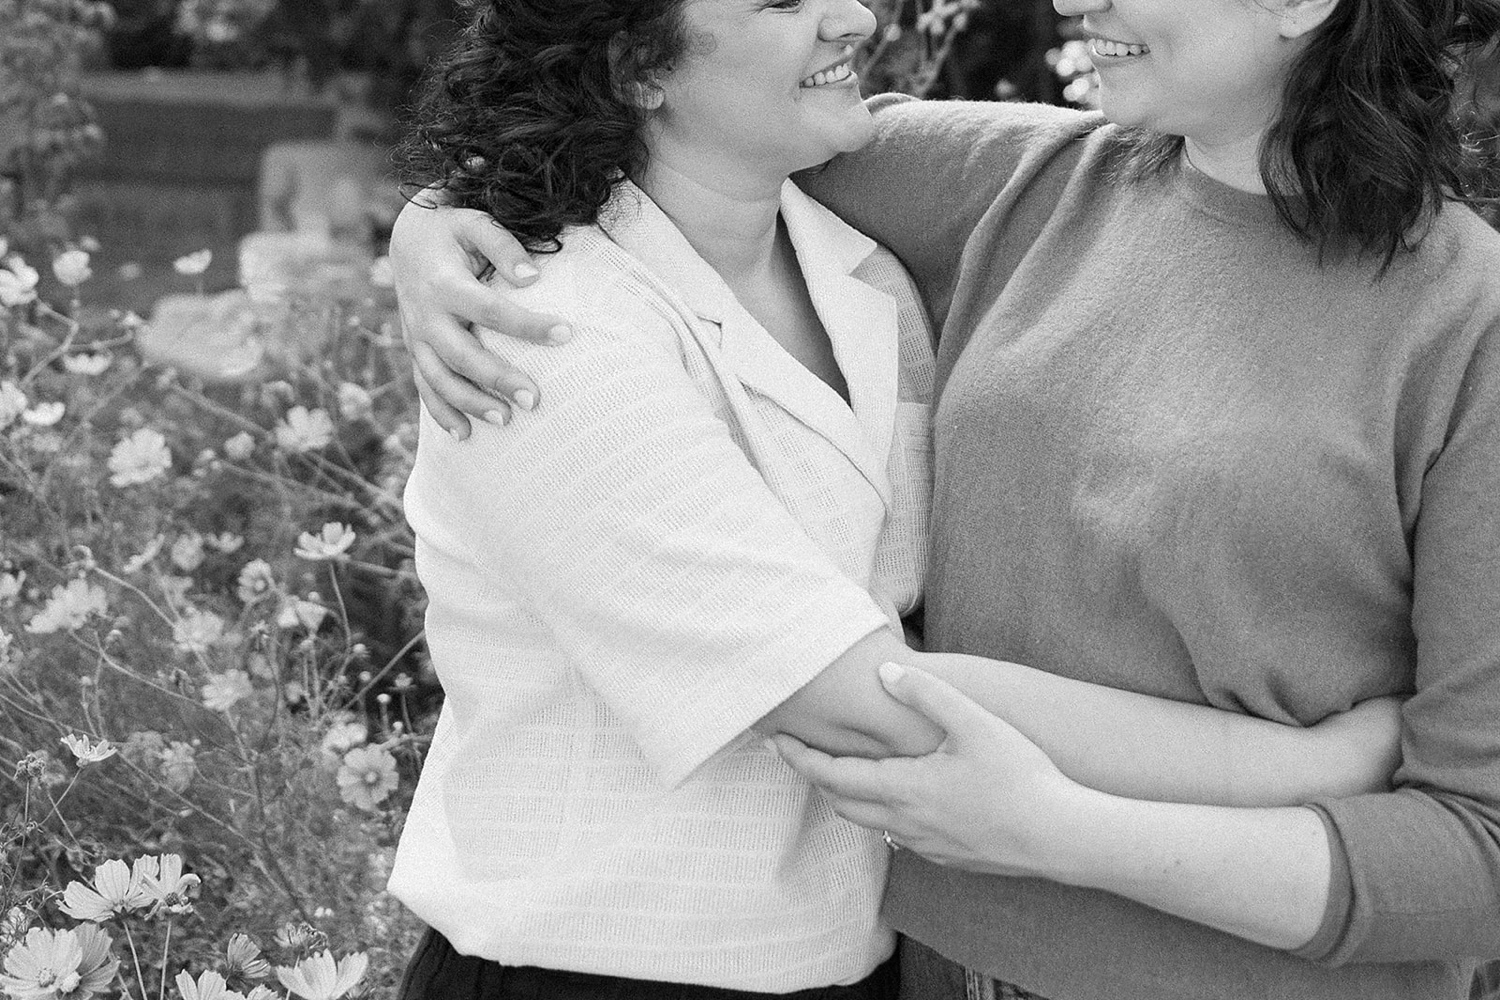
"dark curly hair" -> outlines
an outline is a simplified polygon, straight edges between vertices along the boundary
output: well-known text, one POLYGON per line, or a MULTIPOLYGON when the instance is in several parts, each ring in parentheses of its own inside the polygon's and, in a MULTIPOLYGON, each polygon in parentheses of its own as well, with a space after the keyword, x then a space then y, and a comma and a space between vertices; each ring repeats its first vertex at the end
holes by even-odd
MULTIPOLYGON (((1398 252, 1415 248, 1434 216, 1448 198, 1475 204, 1492 202, 1500 192, 1494 170, 1471 135, 1460 106, 1460 69, 1477 55, 1493 48, 1500 36, 1500 0, 1342 0, 1292 64, 1278 116, 1267 133, 1261 152, 1261 176, 1283 222, 1324 254, 1349 251, 1377 256, 1387 268, 1398 252)), ((1127 174, 1138 177, 1154 174, 1180 162, 1184 139, 1131 129, 1127 174)))
POLYGON ((441 189, 448 204, 486 211, 533 252, 555 252, 564 226, 592 223, 622 177, 643 167, 647 153, 641 136, 646 115, 635 98, 638 86, 669 67, 686 50, 688 39, 681 15, 686 0, 465 0, 470 19, 454 45, 429 71, 398 158, 405 185, 441 189))

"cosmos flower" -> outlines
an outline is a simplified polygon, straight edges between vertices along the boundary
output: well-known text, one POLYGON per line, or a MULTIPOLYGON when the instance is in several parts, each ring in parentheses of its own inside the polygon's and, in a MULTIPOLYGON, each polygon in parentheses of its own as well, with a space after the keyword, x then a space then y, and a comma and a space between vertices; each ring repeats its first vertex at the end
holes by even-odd
POLYGON ((300 453, 318 450, 331 443, 334 435, 334 425, 328 413, 321 408, 310 410, 302 405, 291 407, 275 428, 276 442, 287 450, 300 453))
POLYGON ((70 734, 59 739, 72 752, 80 768, 109 758, 118 752, 118 748, 105 739, 92 744, 86 736, 70 734))
POLYGON ((373 400, 371 394, 364 388, 354 383, 344 382, 337 388, 337 396, 340 413, 348 420, 364 420, 371 416, 373 408, 373 400))
POLYGON ((30 620, 26 627, 27 631, 34 634, 48 634, 60 631, 71 631, 82 626, 92 614, 105 614, 107 607, 107 598, 104 589, 89 584, 85 579, 79 578, 53 588, 50 599, 41 611, 30 620))
POLYGON ((58 423, 66 412, 66 405, 60 401, 39 402, 22 413, 22 418, 24 422, 32 426, 41 427, 49 427, 58 423))
POLYGON ((365 811, 373 811, 396 789, 398 782, 396 761, 389 752, 379 747, 361 747, 350 751, 345 756, 336 777, 341 797, 345 802, 365 811))
POLYGON ((90 255, 81 249, 71 249, 59 254, 54 260, 52 266, 54 275, 63 285, 74 288, 82 284, 92 276, 90 265, 90 255))
POLYGON ((172 741, 169 746, 161 751, 159 755, 162 780, 172 790, 181 793, 187 789, 196 773, 196 751, 192 744, 181 741, 172 741))
POLYGON ((172 457, 164 436, 152 428, 140 428, 115 445, 108 460, 108 466, 113 474, 110 481, 116 488, 147 483, 161 476, 171 467, 172 457))
POLYGON ((109 368, 112 362, 111 356, 103 352, 70 354, 62 357, 62 363, 65 370, 70 373, 92 376, 101 374, 109 368))
POLYGON ((16 255, 10 255, 0 266, 0 307, 15 307, 29 304, 37 299, 36 287, 41 277, 36 270, 26 265, 23 259, 16 255))
POLYGON ((357 538, 352 528, 339 522, 326 522, 317 536, 309 532, 302 533, 299 537, 295 553, 298 557, 311 561, 323 561, 335 559, 345 554, 357 538))
POLYGON ((88 1000, 107 991, 120 965, 111 953, 112 940, 95 924, 85 924, 74 929, 57 931, 41 927, 31 928, 23 941, 8 952, 4 960, 5 974, 0 974, 0 989, 16 1000, 88 1000))
POLYGON ((178 537, 173 544, 170 552, 172 563, 185 572, 192 572, 202 565, 205 558, 204 546, 205 542, 203 536, 196 532, 188 532, 178 537))
POLYGON ((276 582, 272 567, 264 559, 255 559, 245 564, 240 571, 237 582, 237 595, 243 603, 249 604, 274 591, 276 582))
POLYGON ((225 631, 225 622, 219 615, 194 608, 189 608, 182 617, 173 623, 173 636, 176 647, 180 650, 190 653, 203 653, 223 638, 225 631))
POLYGON ((261 949, 249 936, 242 933, 236 933, 230 937, 226 948, 227 966, 230 976, 238 976, 252 979, 263 978, 271 974, 270 964, 261 955, 261 949))
POLYGON ((168 853, 157 856, 144 856, 136 862, 143 869, 142 883, 155 912, 162 910, 175 914, 190 912, 192 908, 191 898, 201 883, 199 876, 189 873, 183 874, 183 862, 180 855, 168 853))
POLYGON ((223 449, 226 456, 235 461, 243 461, 249 458, 253 453, 255 446, 254 438, 247 432, 242 431, 226 440, 223 445, 223 449))
POLYGON ((75 919, 98 922, 151 905, 151 899, 144 885, 144 869, 138 862, 132 869, 121 860, 115 859, 96 867, 92 886, 78 881, 71 881, 64 891, 63 911, 75 919))
POLYGON ((187 970, 178 973, 175 982, 182 1000, 247 1000, 242 994, 228 989, 226 979, 220 974, 212 970, 204 970, 195 982, 187 970))
POLYGON ((277 977, 284 987, 306 1000, 336 1000, 351 990, 364 975, 369 961, 365 953, 359 953, 348 956, 336 963, 330 951, 325 950, 302 960, 292 967, 276 967, 277 977))

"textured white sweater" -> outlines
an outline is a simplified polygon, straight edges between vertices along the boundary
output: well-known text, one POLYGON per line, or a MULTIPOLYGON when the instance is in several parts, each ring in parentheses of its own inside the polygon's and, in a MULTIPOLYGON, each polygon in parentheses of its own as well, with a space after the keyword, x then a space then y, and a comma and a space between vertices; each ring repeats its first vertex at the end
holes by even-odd
POLYGON ((892 939, 877 919, 887 855, 879 838, 844 821, 747 728, 856 643, 916 604, 923 565, 930 475, 931 334, 906 274, 889 254, 787 185, 782 213, 851 394, 852 406, 790 356, 746 311, 658 208, 629 184, 616 196, 600 226, 569 230, 522 302, 570 321, 577 333, 566 347, 539 348, 487 334, 487 347, 520 363, 538 380, 544 404, 506 428, 479 426, 468 443, 454 443, 424 412, 417 461, 406 492, 407 515, 418 536, 417 569, 430 598, 426 638, 447 698, 400 845, 390 890, 464 953, 526 965, 780 993, 861 979, 889 954, 892 939))

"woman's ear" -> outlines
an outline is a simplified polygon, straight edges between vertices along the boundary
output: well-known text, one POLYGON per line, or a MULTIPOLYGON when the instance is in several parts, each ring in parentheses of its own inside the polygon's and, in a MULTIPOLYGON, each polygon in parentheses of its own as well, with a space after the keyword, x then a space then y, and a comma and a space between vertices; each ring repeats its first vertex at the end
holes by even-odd
POLYGON ((1302 38, 1322 25, 1337 7, 1340 0, 1283 0, 1280 27, 1281 38, 1292 40, 1302 38))
POLYGON ((624 32, 619 32, 611 40, 608 47, 610 69, 618 96, 622 99, 645 111, 651 111, 660 107, 665 96, 661 88, 637 78, 634 62, 630 57, 630 41, 624 32))

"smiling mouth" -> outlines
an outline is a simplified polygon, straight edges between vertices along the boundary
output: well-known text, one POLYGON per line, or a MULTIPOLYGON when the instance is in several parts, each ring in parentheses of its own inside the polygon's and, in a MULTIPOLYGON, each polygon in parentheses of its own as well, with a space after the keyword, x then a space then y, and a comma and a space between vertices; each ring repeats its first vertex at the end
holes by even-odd
POLYGON ((831 85, 844 82, 855 75, 848 60, 818 72, 800 81, 799 87, 804 89, 831 85))
POLYGON ((1105 58, 1128 58, 1137 57, 1149 54, 1150 50, 1148 46, 1141 44, 1128 43, 1100 37, 1090 38, 1089 46, 1091 54, 1105 58))

